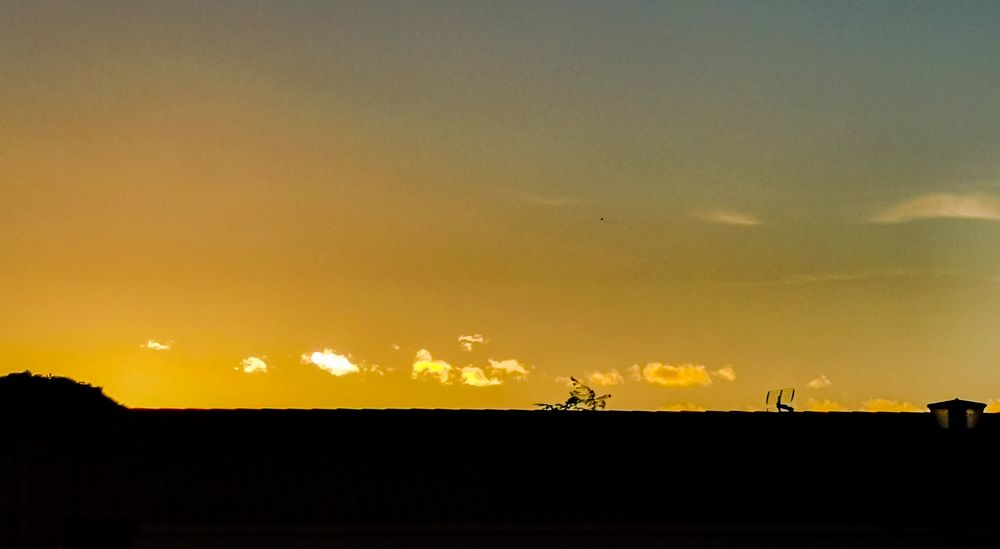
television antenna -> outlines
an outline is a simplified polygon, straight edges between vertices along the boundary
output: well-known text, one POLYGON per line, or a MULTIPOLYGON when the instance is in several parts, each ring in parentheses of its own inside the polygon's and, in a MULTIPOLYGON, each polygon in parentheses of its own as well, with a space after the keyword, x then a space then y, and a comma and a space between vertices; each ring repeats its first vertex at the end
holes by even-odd
POLYGON ((788 412, 794 412, 794 408, 790 404, 795 398, 795 388, 782 388, 768 391, 765 400, 765 406, 767 411, 788 412))

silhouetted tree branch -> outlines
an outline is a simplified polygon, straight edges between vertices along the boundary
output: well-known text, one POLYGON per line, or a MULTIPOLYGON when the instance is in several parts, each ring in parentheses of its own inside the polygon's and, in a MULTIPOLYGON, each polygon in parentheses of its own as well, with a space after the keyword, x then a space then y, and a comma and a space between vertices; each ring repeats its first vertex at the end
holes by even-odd
POLYGON ((542 410, 583 410, 594 411, 606 408, 607 400, 611 397, 611 393, 598 396, 595 391, 575 378, 570 377, 573 387, 570 392, 570 395, 565 402, 552 404, 544 403, 535 403, 534 405, 542 410))

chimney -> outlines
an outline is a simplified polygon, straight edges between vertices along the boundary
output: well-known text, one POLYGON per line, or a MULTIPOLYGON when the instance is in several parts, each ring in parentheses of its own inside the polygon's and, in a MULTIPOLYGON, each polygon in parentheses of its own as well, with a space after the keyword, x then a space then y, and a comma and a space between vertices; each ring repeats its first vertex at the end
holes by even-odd
POLYGON ((951 430, 967 430, 975 427, 984 411, 986 404, 954 398, 956 399, 928 404, 928 408, 934 416, 941 428, 951 430))

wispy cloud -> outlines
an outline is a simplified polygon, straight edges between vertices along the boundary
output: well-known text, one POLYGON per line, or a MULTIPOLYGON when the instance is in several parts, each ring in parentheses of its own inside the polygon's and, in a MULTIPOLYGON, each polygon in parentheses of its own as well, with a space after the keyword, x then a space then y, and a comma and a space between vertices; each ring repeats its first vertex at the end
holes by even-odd
POLYGON ((555 383, 569 387, 573 387, 573 382, 571 377, 567 376, 556 376, 553 380, 555 383))
POLYGON ((897 274, 891 274, 887 273, 879 274, 863 272, 864 273, 832 273, 810 274, 789 275, 782 278, 775 284, 780 285, 804 285, 837 282, 850 282, 870 279, 882 276, 900 276, 897 274))
POLYGON ((266 373, 268 370, 268 366, 263 359, 253 356, 244 358, 241 362, 241 370, 245 373, 266 373))
POLYGON ((680 403, 676 404, 672 404, 661 406, 657 409, 660 411, 679 412, 677 411, 702 412, 706 411, 706 408, 692 403, 680 403))
POLYGON ((414 363, 412 364, 411 379, 422 379, 431 378, 443 384, 451 384, 450 378, 453 367, 449 363, 439 360, 433 359, 431 353, 425 349, 420 349, 416 354, 414 363))
POLYGON ((551 207, 566 207, 588 205, 587 201, 572 197, 564 196, 555 196, 541 195, 533 193, 519 191, 514 194, 520 200, 532 204, 551 207))
POLYGON ((500 375, 509 376, 515 379, 522 380, 528 376, 530 370, 526 366, 515 359, 508 359, 500 361, 488 359, 489 368, 494 375, 500 375))
POLYGON ((692 215, 706 222, 716 224, 736 226, 755 226, 762 225, 763 221, 755 215, 747 213, 724 210, 711 210, 713 211, 696 212, 692 215))
POLYGON ((824 412, 832 412, 847 411, 847 408, 838 402, 826 399, 809 399, 805 406, 805 411, 824 412))
POLYGON ((461 335, 458 337, 458 341, 461 347, 466 351, 472 351, 474 344, 486 344, 490 340, 486 338, 481 334, 474 334, 472 335, 461 335))
POLYGON ((726 381, 736 381, 736 370, 732 365, 728 365, 715 371, 710 373, 710 374, 719 378, 726 381))
POLYGON ((345 375, 358 373, 362 370, 358 365, 354 363, 349 355, 341 355, 330 349, 325 349, 320 352, 314 352, 310 354, 303 354, 301 358, 302 364, 312 364, 336 377, 340 377, 345 375))
POLYGON ((587 375, 586 379, 591 385, 608 386, 613 386, 623 384, 625 383, 625 378, 617 369, 613 369, 606 372, 595 371, 587 375))
POLYGON ((742 287, 792 286, 843 283, 878 279, 912 277, 918 276, 922 273, 910 270, 897 269, 893 270, 869 271, 852 273, 840 272, 834 272, 786 275, 772 280, 746 281, 724 283, 722 285, 742 287))
POLYGON ((157 351, 167 351, 171 349, 173 344, 172 342, 163 343, 156 341, 158 340, 150 339, 139 347, 157 351))
POLYGON ((461 378, 463 384, 475 387, 485 387, 489 386, 500 385, 502 381, 494 377, 488 377, 482 368, 471 366, 466 366, 461 369, 461 378))
POLYGON ((822 373, 819 377, 812 380, 806 386, 811 389, 819 389, 828 387, 832 385, 832 383, 826 375, 822 373))
POLYGON ((941 218, 995 220, 1000 220, 1000 198, 987 194, 949 194, 941 193, 924 195, 892 205, 875 214, 870 221, 877 223, 903 223, 916 220, 941 218))
POLYGON ((923 412, 924 409, 909 402, 885 399, 883 398, 868 399, 862 403, 861 411, 872 412, 923 412))

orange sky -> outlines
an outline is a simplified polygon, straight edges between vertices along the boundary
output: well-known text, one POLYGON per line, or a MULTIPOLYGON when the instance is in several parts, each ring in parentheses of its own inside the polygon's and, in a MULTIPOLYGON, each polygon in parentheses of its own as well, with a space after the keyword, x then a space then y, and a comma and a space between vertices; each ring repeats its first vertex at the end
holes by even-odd
POLYGON ((91 382, 128 405, 186 407, 524 407, 566 398, 565 377, 577 376, 613 394, 611 409, 758 409, 768 388, 798 387, 800 408, 905 408, 956 396, 984 401, 1000 397, 995 329, 1000 303, 1000 199, 997 158, 998 12, 993 6, 830 6, 823 3, 730 5, 669 3, 429 4, 269 2, 210 5, 184 2, 81 5, 43 1, 0 7, 7 29, 0 38, 0 304, 0 358, 4 370, 60 374, 91 382), (326 350, 331 365, 326 371, 308 358, 326 350), (465 348, 459 338, 478 334, 486 341, 465 348))

